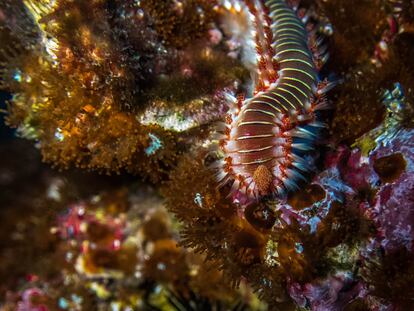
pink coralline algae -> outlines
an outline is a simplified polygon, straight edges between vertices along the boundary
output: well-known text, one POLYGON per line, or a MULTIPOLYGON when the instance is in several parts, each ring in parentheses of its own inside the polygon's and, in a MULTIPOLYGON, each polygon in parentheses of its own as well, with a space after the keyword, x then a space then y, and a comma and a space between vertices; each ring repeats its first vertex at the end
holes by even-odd
MULTIPOLYGON (((287 222, 293 219, 299 222, 303 228, 309 226, 316 236, 324 229, 324 221, 328 220, 334 202, 344 202, 343 208, 348 209, 350 203, 374 224, 375 234, 352 251, 352 247, 348 248, 345 256, 353 268, 349 270, 342 270, 342 266, 325 278, 318 278, 309 283, 303 284, 292 282, 289 287, 289 292, 291 296, 299 306, 306 307, 319 311, 340 311, 349 303, 359 297, 374 310, 404 310, 393 304, 389 305, 371 294, 372 283, 369 279, 362 281, 356 272, 361 262, 366 270, 372 261, 376 262, 385 256, 399 252, 401 247, 406 248, 408 252, 412 252, 414 235, 412 224, 414 223, 414 130, 404 129, 397 135, 390 139, 386 145, 379 145, 366 157, 357 149, 352 150, 347 147, 340 147, 334 152, 327 155, 325 161, 325 170, 315 177, 311 184, 314 189, 303 190, 310 196, 315 197, 315 189, 319 188, 322 194, 318 200, 312 202, 306 207, 296 205, 296 201, 294 197, 278 207, 287 222), (378 253, 383 254, 378 257, 378 253)), ((335 260, 341 257, 341 244, 328 254, 335 260)))
POLYGON ((343 310, 346 305, 357 296, 362 289, 362 286, 360 282, 355 282, 352 278, 350 274, 342 273, 338 273, 338 274, 331 276, 324 280, 318 281, 314 283, 301 286, 300 284, 295 283, 290 285, 289 290, 291 296, 300 307, 309 307, 313 310, 322 311, 326 311, 343 310))
POLYGON ((367 196, 365 204, 366 212, 376 223, 381 233, 379 240, 384 248, 389 249, 405 245, 408 249, 412 249, 414 212, 414 177, 413 173, 414 149, 414 130, 403 130, 385 145, 381 145, 368 156, 363 156, 359 150, 343 150, 339 152, 340 156, 337 165, 343 179, 355 191, 367 196))
POLYGON ((383 179, 387 177, 380 174, 389 175, 395 171, 400 172, 399 176, 394 176, 393 182, 382 182, 375 197, 373 206, 371 208, 372 214, 378 225, 382 230, 383 236, 381 240, 381 244, 387 251, 403 245, 412 251, 413 249, 414 229, 411 224, 414 224, 414 130, 404 130, 385 147, 381 147, 373 152, 369 159, 370 167, 372 173, 378 175, 375 171, 375 164, 383 159, 391 163, 384 163, 383 171, 378 172, 383 179))
POLYGON ((49 311, 50 309, 46 306, 45 301, 47 299, 43 291, 37 288, 32 288, 25 290, 22 294, 22 299, 17 305, 17 311, 49 311))

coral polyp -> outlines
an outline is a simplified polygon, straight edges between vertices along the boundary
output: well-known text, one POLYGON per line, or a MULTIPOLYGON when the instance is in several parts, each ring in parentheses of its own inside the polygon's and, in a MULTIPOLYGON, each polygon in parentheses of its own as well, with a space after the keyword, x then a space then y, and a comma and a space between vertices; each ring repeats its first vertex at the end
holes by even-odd
POLYGON ((299 19, 297 12, 283 1, 246 1, 254 29, 254 36, 258 62, 254 96, 246 99, 229 97, 230 111, 226 118, 219 150, 223 151, 223 159, 215 165, 219 166, 218 181, 222 184, 232 181, 231 193, 241 192, 249 197, 255 197, 272 194, 280 196, 291 190, 296 189, 300 181, 309 170, 310 166, 305 159, 317 142, 321 125, 317 116, 317 110, 326 107, 325 93, 329 85, 327 81, 318 81, 318 73, 321 63, 327 57, 317 51, 318 47, 315 38, 315 25, 303 22, 308 18, 299 19))

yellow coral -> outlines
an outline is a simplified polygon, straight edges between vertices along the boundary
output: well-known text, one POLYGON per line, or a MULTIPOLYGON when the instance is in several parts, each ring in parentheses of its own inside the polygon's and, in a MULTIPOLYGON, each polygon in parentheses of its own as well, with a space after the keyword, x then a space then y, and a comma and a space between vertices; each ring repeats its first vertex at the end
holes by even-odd
POLYGON ((163 1, 151 0, 142 0, 141 4, 144 10, 148 11, 154 22, 157 32, 165 42, 176 47, 183 47, 206 34, 210 23, 213 21, 215 0, 195 0, 179 1, 167 0, 163 1))

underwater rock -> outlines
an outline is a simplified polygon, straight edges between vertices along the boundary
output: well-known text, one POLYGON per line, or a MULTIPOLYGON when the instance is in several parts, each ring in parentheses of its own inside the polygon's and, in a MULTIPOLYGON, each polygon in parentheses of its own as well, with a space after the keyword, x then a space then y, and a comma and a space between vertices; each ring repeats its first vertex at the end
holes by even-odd
POLYGON ((372 152, 369 159, 372 174, 378 176, 380 183, 376 193, 371 211, 374 218, 382 233, 381 244, 387 251, 403 245, 413 251, 414 227, 413 229, 414 219, 414 130, 403 130, 385 146, 382 146, 372 152))
POLYGON ((339 273, 329 277, 326 279, 317 281, 303 285, 295 283, 289 285, 289 293, 299 306, 303 308, 307 307, 314 311, 341 311, 353 300, 357 297, 363 286, 359 282, 355 282, 347 273, 339 273))

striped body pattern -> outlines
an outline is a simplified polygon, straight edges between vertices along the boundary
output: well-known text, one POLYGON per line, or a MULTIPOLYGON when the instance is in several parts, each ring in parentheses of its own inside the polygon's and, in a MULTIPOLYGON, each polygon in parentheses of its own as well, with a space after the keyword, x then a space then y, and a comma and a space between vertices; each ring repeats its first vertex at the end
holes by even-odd
POLYGON ((214 165, 218 169, 217 178, 221 185, 232 183, 231 194, 239 192, 253 198, 271 194, 279 196, 298 187, 298 180, 304 179, 309 166, 306 155, 313 149, 318 138, 318 129, 322 126, 317 120, 315 112, 325 106, 324 94, 328 87, 328 82, 318 80, 318 72, 321 61, 316 52, 314 37, 309 33, 307 25, 297 14, 296 10, 290 7, 282 0, 246 0, 246 6, 250 12, 255 31, 254 36, 257 54, 257 77, 253 97, 245 99, 229 96, 230 109, 225 121, 221 126, 221 130, 219 147, 224 157, 214 165))

